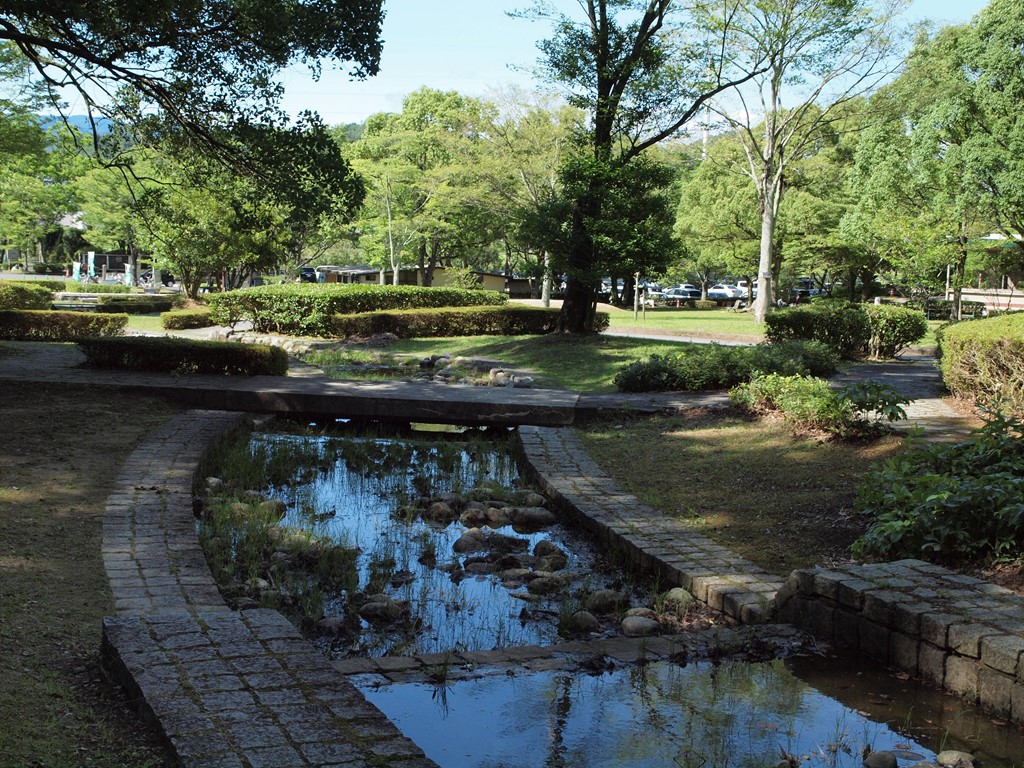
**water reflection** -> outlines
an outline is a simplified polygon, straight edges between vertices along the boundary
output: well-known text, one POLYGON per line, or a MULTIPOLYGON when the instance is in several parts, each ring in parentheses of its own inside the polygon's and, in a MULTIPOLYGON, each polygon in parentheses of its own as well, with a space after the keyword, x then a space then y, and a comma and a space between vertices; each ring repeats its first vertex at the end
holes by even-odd
POLYGON ((443 768, 665 768, 753 768, 787 763, 825 768, 859 768, 865 749, 894 751, 907 767, 944 749, 963 749, 984 757, 985 768, 1021 764, 1021 734, 1013 729, 1002 729, 1006 737, 984 745, 963 736, 953 723, 985 719, 972 712, 944 715, 943 705, 926 709, 919 704, 949 698, 936 693, 866 670, 852 671, 858 685, 886 704, 885 711, 845 704, 825 690, 816 689, 803 679, 812 673, 834 678, 835 660, 796 660, 800 675, 791 673, 789 662, 694 664, 683 667, 663 662, 596 675, 562 672, 538 672, 451 682, 446 687, 443 709, 430 701, 433 686, 413 684, 367 687, 364 693, 443 768), (911 710, 903 710, 891 699, 878 698, 885 685, 910 689, 911 710))

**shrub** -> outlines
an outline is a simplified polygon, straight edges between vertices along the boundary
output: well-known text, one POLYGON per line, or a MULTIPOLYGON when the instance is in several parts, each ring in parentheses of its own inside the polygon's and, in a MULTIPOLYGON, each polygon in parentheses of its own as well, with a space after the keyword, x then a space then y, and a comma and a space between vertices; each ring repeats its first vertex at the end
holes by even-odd
POLYGON ((683 352, 673 355, 656 355, 647 360, 634 362, 624 367, 613 379, 620 392, 661 391, 691 391, 728 388, 749 379, 758 372, 776 372, 788 375, 805 375, 830 376, 836 372, 838 361, 836 356, 826 345, 816 342, 787 341, 776 345, 763 344, 753 347, 731 347, 714 344, 681 345, 683 352))
POLYGON ((32 269, 35 274, 42 275, 64 275, 67 268, 64 264, 46 263, 36 263, 32 265, 32 269))
MULTIPOLYGON (((349 315, 337 315, 332 318, 334 335, 339 337, 356 336, 368 336, 385 333, 391 333, 401 338, 453 336, 546 334, 555 330, 560 310, 515 305, 411 310, 392 312, 373 312, 349 315)), ((599 313, 598 322, 602 329, 608 325, 608 313, 599 313)))
POLYGON ((169 311, 174 305, 177 298, 170 296, 144 295, 136 294, 135 295, 102 297, 97 306, 97 311, 105 313, 121 313, 138 315, 169 311))
POLYGON ((871 336, 869 318, 862 305, 830 300, 815 302, 810 305, 786 308, 768 314, 766 318, 766 339, 773 343, 789 340, 813 340, 825 343, 842 357, 849 358, 866 348, 871 336))
POLYGON ((41 281, 0 281, 0 310, 7 310, 50 309, 52 301, 52 290, 41 284, 41 281))
POLYGON ((1017 416, 1024 416, 1024 313, 1012 313, 993 318, 963 322, 945 326, 941 338, 941 370, 946 387, 956 396, 989 404, 1000 403, 1003 409, 1017 416))
POLYGON ((715 309, 719 308, 719 304, 715 301, 706 299, 699 299, 693 302, 696 309, 704 310, 715 309))
POLYGON ((162 327, 167 330, 178 330, 209 327, 215 324, 211 318, 211 310, 207 307, 185 309, 162 313, 160 317, 162 327))
POLYGON ((74 341, 84 337, 116 336, 122 333, 127 324, 127 315, 99 314, 66 311, 34 310, 0 311, 0 338, 11 340, 36 341, 74 341))
POLYGON ((858 490, 857 511, 874 519, 869 530, 853 545, 854 556, 890 559, 909 557, 952 563, 984 557, 1018 557, 1024 534, 1024 423, 997 411, 988 413, 986 425, 958 444, 923 447, 887 461, 883 467, 868 474, 858 490))
POLYGON ((389 310, 484 305, 500 305, 508 302, 505 295, 495 291, 409 286, 376 286, 375 285, 299 284, 263 286, 213 295, 209 299, 214 322, 223 325, 232 325, 242 319, 250 319, 256 332, 273 332, 297 335, 331 336, 333 315, 389 310))
POLYGON ((61 287, 55 289, 70 293, 124 294, 130 293, 131 287, 121 284, 111 284, 83 282, 68 280, 62 282, 61 287))
POLYGON ((928 329, 927 319, 924 313, 918 310, 897 305, 884 305, 865 305, 863 310, 867 313, 870 330, 870 337, 867 350, 872 358, 893 358, 905 347, 923 338, 928 329))
POLYGON ((193 374, 285 375, 288 367, 287 354, 279 347, 212 341, 202 341, 165 337, 84 338, 78 342, 86 355, 88 364, 94 367, 124 370, 193 374))
POLYGON ((852 407, 843 403, 825 379, 806 376, 788 376, 772 373, 756 377, 748 383, 739 385, 730 391, 730 399, 736 404, 754 411, 779 411, 790 422, 800 426, 821 429, 835 433, 842 432, 853 417, 852 407))

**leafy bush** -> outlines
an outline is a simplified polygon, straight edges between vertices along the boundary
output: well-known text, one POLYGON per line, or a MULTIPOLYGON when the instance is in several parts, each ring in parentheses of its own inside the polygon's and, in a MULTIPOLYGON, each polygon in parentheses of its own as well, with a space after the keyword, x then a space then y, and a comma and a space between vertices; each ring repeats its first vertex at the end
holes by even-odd
POLYGON ((8 340, 37 341, 74 341, 83 337, 116 336, 122 333, 128 322, 128 315, 98 314, 67 311, 33 310, 0 311, 0 338, 8 340))
POLYGON ((52 298, 52 290, 41 284, 41 281, 0 281, 0 310, 7 310, 50 309, 52 298))
POLYGON ((941 338, 941 370, 946 387, 956 396, 989 404, 1000 403, 1000 407, 1017 416, 1024 416, 1024 313, 1012 313, 993 318, 958 323, 945 326, 941 338))
POLYGON ((166 337, 123 337, 119 338, 96 338, 79 340, 79 345, 86 354, 88 364, 94 367, 124 370, 192 374, 284 375, 288 369, 287 353, 278 347, 213 341, 203 341, 166 337))
POLYGON ((701 310, 707 310, 720 308, 718 302, 707 299, 699 299, 694 302, 694 308, 701 310))
MULTIPOLYGON (((516 305, 409 310, 394 312, 373 312, 349 315, 336 315, 333 319, 333 335, 340 337, 372 335, 390 333, 402 338, 453 336, 546 334, 555 330, 560 310, 516 305)), ((608 313, 599 313, 596 323, 602 331, 608 325, 608 313)))
POLYGON ((757 412, 779 411, 791 423, 799 427, 819 429, 839 435, 878 433, 892 421, 907 418, 901 405, 910 402, 889 386, 870 381, 851 385, 838 390, 832 389, 824 379, 802 375, 789 376, 772 373, 757 376, 748 383, 739 385, 730 391, 730 398, 735 404, 757 412))
POLYGON ((754 411, 779 411, 789 422, 805 427, 821 429, 835 433, 842 432, 854 417, 852 407, 844 403, 824 379, 806 376, 788 376, 772 373, 756 377, 748 383, 739 385, 730 391, 730 399, 736 404, 754 411))
POLYGON ((273 332, 297 335, 328 336, 332 334, 332 316, 386 310, 506 304, 508 298, 501 292, 438 287, 313 284, 300 283, 257 287, 213 295, 209 299, 213 319, 217 324, 232 325, 242 319, 250 319, 256 332, 273 332))
POLYGON ((178 299, 173 296, 163 296, 134 294, 136 295, 101 297, 96 311, 106 313, 121 313, 138 315, 169 311, 178 299))
POLYGON ((214 323, 211 318, 211 310, 207 307, 185 309, 162 313, 160 317, 162 327, 167 330, 176 330, 211 327, 214 323))
POLYGON ((829 376, 835 373, 838 361, 836 356, 826 345, 816 342, 787 341, 776 345, 763 344, 753 347, 732 347, 713 344, 681 345, 683 351, 675 355, 654 355, 649 360, 632 362, 617 373, 614 379, 617 388, 624 392, 663 391, 691 391, 728 388, 749 379, 758 372, 777 372, 789 375, 808 375, 829 376))
POLYGON ((921 448, 887 461, 883 467, 868 474, 858 490, 857 511, 874 519, 870 529, 852 546, 855 556, 888 559, 911 557, 949 563, 986 557, 1018 557, 1024 534, 1024 423, 997 411, 988 413, 987 424, 962 443, 921 448))
POLYGON ((903 306, 881 304, 883 305, 866 305, 864 309, 868 316, 870 331, 868 350, 872 358, 893 358, 905 347, 923 338, 928 329, 926 316, 921 311, 903 306))
POLYGON ((32 265, 32 269, 35 274, 42 275, 64 275, 67 268, 64 264, 46 263, 36 263, 32 265))
POLYGON ((126 294, 131 292, 131 287, 121 284, 116 284, 94 283, 66 280, 55 290, 61 290, 68 293, 86 293, 109 294, 126 294))
POLYGON ((804 306, 791 307, 769 313, 766 317, 766 339, 773 343, 788 340, 813 340, 825 343, 843 358, 850 358, 865 348, 871 337, 869 319, 862 305, 830 300, 817 302, 804 306))

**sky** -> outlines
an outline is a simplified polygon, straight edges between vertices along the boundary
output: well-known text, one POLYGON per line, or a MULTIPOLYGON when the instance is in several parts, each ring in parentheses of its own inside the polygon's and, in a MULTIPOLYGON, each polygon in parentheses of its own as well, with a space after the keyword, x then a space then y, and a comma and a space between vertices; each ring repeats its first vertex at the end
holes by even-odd
MULTIPOLYGON (((536 42, 548 36, 551 28, 545 23, 509 17, 506 12, 530 6, 528 0, 452 0, 436 3, 419 0, 385 0, 384 43, 380 74, 364 81, 352 81, 345 72, 325 68, 319 83, 306 76, 306 67, 297 66, 286 72, 284 108, 293 116, 306 109, 318 112, 328 125, 361 122, 376 112, 400 112, 404 96, 424 86, 439 90, 455 90, 467 96, 484 96, 512 85, 531 91, 533 82, 531 71, 538 57, 536 42)), ((986 5, 988 0, 912 0, 905 18, 912 22, 930 19, 940 23, 964 23, 986 5)))

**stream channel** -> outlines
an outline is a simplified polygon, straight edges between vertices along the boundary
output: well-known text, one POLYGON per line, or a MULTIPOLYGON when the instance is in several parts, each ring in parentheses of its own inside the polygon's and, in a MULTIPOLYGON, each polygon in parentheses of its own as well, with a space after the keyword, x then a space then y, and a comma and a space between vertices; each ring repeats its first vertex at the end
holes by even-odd
MULTIPOLYGON (((279 526, 352 550, 351 573, 344 586, 322 590, 313 616, 293 617, 327 657, 410 655, 550 645, 566 639, 567 620, 594 591, 614 591, 625 598, 618 613, 630 606, 663 607, 651 585, 618 571, 579 530, 556 524, 511 524, 517 510, 546 506, 519 476, 513 434, 505 430, 452 430, 425 428, 366 432, 366 426, 321 434, 276 423, 271 431, 250 434, 246 449, 258 475, 274 479, 257 490, 284 507, 279 526), (549 591, 529 587, 540 569, 559 587, 549 591), (469 551, 456 551, 471 527, 484 542, 469 551), (302 465, 270 472, 281 454, 302 465), (520 542, 495 552, 489 545, 503 536, 520 542), (365 611, 373 600, 394 610, 365 611), (451 514, 433 506, 443 500, 451 514)), ((1019 730, 963 705, 959 700, 848 658, 813 655, 755 662, 734 658, 609 666, 596 670, 500 668, 474 670, 472 677, 395 683, 370 674, 352 677, 363 693, 443 768, 525 768, 669 766, 860 766, 866 751, 891 751, 901 767, 932 760, 941 750, 956 749, 973 753, 982 767, 1024 766, 1024 738, 1019 730)), ((615 637, 619 624, 613 616, 601 616, 587 638, 615 637)), ((687 628, 686 617, 676 616, 675 632, 687 628)))

